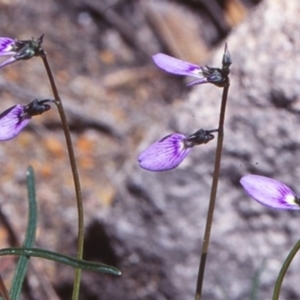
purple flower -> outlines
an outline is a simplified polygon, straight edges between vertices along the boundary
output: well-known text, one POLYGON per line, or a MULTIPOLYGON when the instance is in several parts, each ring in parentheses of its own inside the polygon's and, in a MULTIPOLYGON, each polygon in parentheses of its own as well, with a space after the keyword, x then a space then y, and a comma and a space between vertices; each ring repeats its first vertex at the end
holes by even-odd
POLYGON ((53 102, 53 100, 47 99, 43 100, 39 100, 35 99, 32 102, 25 106, 25 105, 18 104, 6 110, 0 114, 0 141, 6 141, 15 138, 29 122, 32 117, 33 116, 41 114, 51 108, 50 105, 46 104, 48 102, 53 102))
POLYGON ((10 38, 4 37, 0 37, 0 56, 10 55, 14 55, 15 54, 14 45, 16 42, 16 40, 10 38))
POLYGON ((31 40, 21 40, 13 39, 5 37, 0 37, 0 56, 12 56, 0 64, 0 68, 1 68, 22 59, 29 59, 35 56, 41 56, 44 52, 41 46, 43 39, 43 34, 40 38, 36 39, 32 38, 31 40))
POLYGON ((196 77, 196 78, 199 78, 188 85, 190 86, 198 84, 207 83, 208 81, 206 77, 204 75, 202 70, 200 66, 181 60, 167 55, 162 53, 159 53, 153 56, 153 60, 157 66, 169 73, 180 75, 196 77))
POLYGON ((206 144, 215 137, 211 133, 219 130, 206 130, 200 129, 195 133, 189 136, 178 133, 171 134, 161 139, 150 146, 139 155, 138 160, 141 168, 151 171, 164 171, 169 170, 175 168, 182 162, 192 149, 195 145, 206 144))
POLYGON ((240 182, 243 187, 250 197, 254 198, 255 200, 264 205, 277 209, 281 209, 300 210, 300 203, 293 190, 283 183, 274 179, 262 176, 249 174, 241 178, 240 182))
POLYGON ((225 44, 225 49, 223 59, 222 61, 223 65, 223 69, 216 68, 212 68, 207 66, 203 67, 172 57, 162 53, 159 53, 153 56, 153 60, 156 65, 167 72, 178 75, 191 76, 198 79, 192 82, 187 85, 189 86, 206 83, 212 83, 220 87, 224 86, 228 79, 229 69, 230 64, 231 66, 231 60, 230 55, 227 48, 227 44, 225 44))

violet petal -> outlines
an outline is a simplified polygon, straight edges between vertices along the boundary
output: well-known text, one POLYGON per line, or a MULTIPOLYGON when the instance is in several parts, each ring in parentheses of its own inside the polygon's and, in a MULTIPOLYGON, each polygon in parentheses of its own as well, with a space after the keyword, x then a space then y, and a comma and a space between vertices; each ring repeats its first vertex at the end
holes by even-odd
POLYGON ((6 60, 0 64, 0 68, 4 68, 3 67, 13 63, 17 60, 15 57, 12 57, 6 60))
POLYGON ((158 53, 152 57, 156 65, 167 72, 174 74, 180 75, 191 76, 199 78, 203 78, 203 74, 201 68, 197 65, 178 59, 167 55, 162 53, 158 53))
POLYGON ((191 82, 186 85, 188 86, 193 86, 199 84, 208 83, 208 82, 207 78, 203 77, 205 78, 198 79, 191 82))
POLYGON ((12 107, 3 112, 0 116, 0 141, 6 141, 15 138, 28 123, 30 120, 30 118, 22 118, 22 115, 24 111, 24 106, 19 104, 17 105, 12 107))
POLYGON ((281 182, 274 179, 262 176, 250 174, 242 177, 240 181, 241 184, 250 197, 254 198, 255 200, 264 205, 277 209, 283 209, 298 210, 300 209, 299 202, 294 192, 288 186, 281 182))
POLYGON ((10 38, 4 37, 0 37, 0 56, 11 55, 13 55, 17 52, 13 50, 14 48, 15 40, 10 38))
POLYGON ((192 148, 186 148, 184 144, 184 140, 186 139, 185 135, 177 133, 169 135, 154 143, 141 153, 138 158, 138 161, 141 167, 147 170, 152 171, 163 171, 172 169, 177 167, 185 158, 188 154, 192 148))

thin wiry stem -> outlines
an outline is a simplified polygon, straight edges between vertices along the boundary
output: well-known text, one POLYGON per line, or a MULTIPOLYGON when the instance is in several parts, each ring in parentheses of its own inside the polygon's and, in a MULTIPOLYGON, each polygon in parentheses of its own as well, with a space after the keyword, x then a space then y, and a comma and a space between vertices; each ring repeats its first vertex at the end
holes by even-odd
POLYGON ((228 92, 230 84, 229 79, 223 87, 222 101, 220 110, 219 123, 219 130, 217 142, 214 170, 209 205, 204 235, 199 268, 198 275, 196 291, 195 296, 195 300, 201 300, 202 289, 204 277, 205 267, 208 251, 212 226, 214 210, 215 206, 219 177, 222 152, 223 147, 224 131, 224 127, 225 115, 227 100, 228 92))
POLYGON ((282 266, 276 281, 276 285, 275 283, 272 299, 274 300, 278 300, 280 296, 280 292, 283 280, 290 265, 296 254, 299 252, 300 248, 300 240, 298 240, 289 253, 282 266))
POLYGON ((2 278, 1 273, 0 275, 0 296, 3 297, 4 300, 8 300, 12 299, 10 297, 7 289, 2 278))
MULTIPOLYGON (((84 235, 84 219, 82 197, 81 188, 77 166, 74 151, 70 132, 64 108, 56 86, 54 78, 52 74, 50 66, 47 59, 45 51, 41 56, 49 79, 54 96, 55 100, 61 120, 67 146, 73 177, 74 184, 75 188, 77 205, 78 213, 78 234, 77 257, 78 259, 82 259, 83 255, 84 235)), ((72 300, 76 300, 79 298, 79 294, 81 277, 81 269, 76 269, 72 299, 72 300)))

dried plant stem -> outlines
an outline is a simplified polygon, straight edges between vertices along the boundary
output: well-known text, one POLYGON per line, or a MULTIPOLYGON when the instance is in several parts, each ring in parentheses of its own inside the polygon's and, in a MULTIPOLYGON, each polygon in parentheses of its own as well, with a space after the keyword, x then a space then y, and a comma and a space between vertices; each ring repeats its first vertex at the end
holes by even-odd
POLYGON ((4 300, 9 300, 11 299, 9 295, 8 291, 5 285, 1 275, 0 276, 0 296, 3 297, 4 300))
MULTIPOLYGON (((83 208, 81 188, 77 166, 74 151, 70 132, 64 108, 61 100, 59 96, 57 88, 51 70, 50 66, 47 59, 46 53, 44 53, 41 56, 49 79, 59 113, 61 120, 67 146, 73 177, 76 195, 77 206, 78 212, 78 235, 77 258, 82 259, 83 255, 84 233, 84 221, 83 208)), ((76 269, 72 299, 75 300, 79 298, 79 294, 81 277, 81 269, 76 269)))
POLYGON ((196 291, 195 296, 195 300, 201 300, 202 289, 204 277, 205 267, 208 251, 214 211, 217 192, 218 183, 220 170, 220 166, 223 146, 224 132, 224 127, 225 115, 227 100, 228 92, 230 84, 229 79, 225 85, 224 85, 222 97, 222 101, 220 110, 219 123, 219 129, 215 159, 214 171, 213 175, 209 206, 208 211, 205 230, 204 235, 199 268, 198 274, 196 291))

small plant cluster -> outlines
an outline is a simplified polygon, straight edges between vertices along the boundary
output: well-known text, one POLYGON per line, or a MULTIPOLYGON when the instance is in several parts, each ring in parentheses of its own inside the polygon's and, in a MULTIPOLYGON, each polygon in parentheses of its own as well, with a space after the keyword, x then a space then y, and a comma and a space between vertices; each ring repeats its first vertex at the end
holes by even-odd
MULTIPOLYGON (((223 92, 219 120, 219 125, 217 129, 209 130, 205 130, 201 129, 193 134, 187 136, 180 133, 174 133, 164 137, 151 145, 139 154, 138 161, 141 167, 150 171, 166 171, 176 168, 187 156, 194 146, 207 143, 214 138, 213 132, 218 132, 218 139, 215 158, 215 162, 206 226, 204 234, 195 296, 195 300, 201 299, 206 259, 209 247, 209 242, 213 219, 218 184, 224 133, 224 125, 227 97, 230 83, 229 80, 230 66, 232 61, 226 44, 222 62, 222 68, 203 67, 192 64, 161 53, 154 55, 153 60, 156 65, 165 71, 176 75, 191 76, 197 79, 187 85, 192 86, 198 84, 211 83, 218 87, 223 87, 223 92)), ((240 183, 248 195, 260 203, 266 206, 277 209, 286 210, 300 210, 300 198, 297 197, 294 191, 285 184, 274 179, 259 175, 249 174, 241 178, 240 183)), ((279 299, 280 290, 283 279, 290 264, 295 255, 300 250, 300 239, 292 249, 283 265, 274 288, 273 299, 279 299)))
POLYGON ((154 55, 153 60, 156 65, 167 72, 179 75, 190 76, 198 78, 187 86, 192 86, 198 84, 210 83, 223 89, 219 119, 218 128, 210 130, 201 129, 190 135, 186 135, 179 133, 173 133, 159 140, 140 153, 138 160, 141 167, 150 171, 164 171, 176 168, 187 156, 193 147, 197 145, 206 144, 214 138, 213 132, 218 132, 217 146, 216 150, 215 161, 207 219, 203 240, 195 297, 196 300, 201 299, 205 267, 209 244, 216 198, 220 170, 224 133, 224 125, 227 99, 230 83, 229 79, 230 67, 232 63, 231 57, 226 43, 222 61, 222 68, 218 68, 206 66, 204 67, 195 65, 161 53, 154 55))
POLYGON ((78 211, 78 235, 77 258, 44 249, 34 247, 37 224, 37 205, 35 191, 34 171, 31 167, 28 168, 27 177, 27 182, 29 210, 25 239, 22 247, 0 249, 0 255, 15 255, 20 256, 17 265, 10 291, 6 287, 0 273, 0 300, 17 300, 20 296, 30 257, 38 257, 58 262, 75 268, 74 285, 73 287, 72 300, 79 299, 79 295, 81 278, 81 270, 87 270, 120 276, 122 274, 117 268, 99 263, 83 260, 84 224, 83 208, 80 183, 72 141, 62 101, 59 95, 46 53, 42 46, 43 40, 43 35, 39 39, 20 40, 4 37, 0 37, 0 56, 8 56, 10 57, 0 64, 0 69, 18 61, 28 60, 34 57, 40 57, 45 68, 53 93, 53 99, 35 99, 26 105, 18 104, 5 110, 0 115, 0 141, 7 141, 17 137, 30 121, 35 116, 43 114, 51 108, 51 104, 56 105, 59 113, 66 141, 71 168, 73 175, 76 197, 76 203, 78 211))
MULTIPOLYGON (((0 249, 0 255, 18 255, 19 259, 10 291, 5 286, 0 273, 0 299, 7 300, 15 300, 19 299, 29 260, 33 256, 51 260, 75 267, 74 285, 72 299, 75 300, 79 298, 81 275, 81 270, 88 270, 115 275, 122 275, 119 270, 111 266, 83 260, 84 222, 80 182, 70 133, 62 101, 59 95, 48 60, 46 52, 42 46, 43 36, 37 39, 25 40, 20 40, 4 37, 0 38, 0 56, 9 56, 6 60, 0 64, 0 69, 18 61, 28 60, 34 57, 40 57, 45 68, 53 93, 53 99, 35 99, 27 104, 17 104, 7 109, 0 114, 0 141, 8 141, 18 136, 34 116, 40 115, 48 111, 53 104, 57 107, 66 141, 71 168, 73 175, 78 213, 78 235, 77 258, 39 248, 34 247, 37 222, 37 207, 35 191, 35 185, 33 169, 29 166, 27 174, 27 184, 29 209, 28 224, 24 241, 22 247, 0 249)), ((204 234, 195 296, 195 300, 201 299, 206 260, 208 252, 219 178, 223 144, 225 115, 230 82, 229 77, 232 61, 226 43, 221 68, 205 66, 200 66, 160 53, 153 56, 153 60, 156 65, 165 71, 177 75, 190 76, 196 78, 188 86, 209 83, 223 90, 218 125, 216 129, 199 129, 192 134, 172 133, 160 139, 141 152, 137 159, 141 168, 150 171, 160 172, 174 169, 183 161, 195 146, 206 144, 214 139, 214 133, 218 133, 210 197, 205 230, 204 234)), ((240 183, 250 197, 262 204, 277 209, 283 209, 300 210, 300 202, 293 190, 283 183, 277 180, 258 175, 249 174, 241 178, 240 183)), ((290 253, 281 270, 275 285, 273 299, 278 299, 282 282, 289 265, 300 247, 300 241, 298 241, 290 253)))

